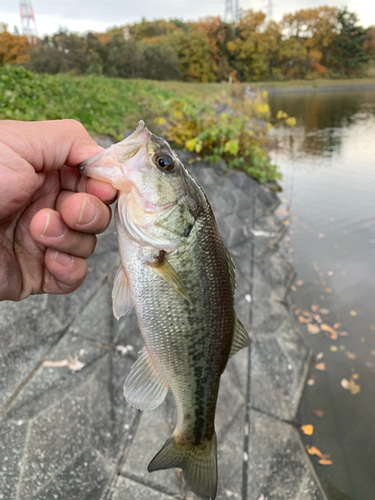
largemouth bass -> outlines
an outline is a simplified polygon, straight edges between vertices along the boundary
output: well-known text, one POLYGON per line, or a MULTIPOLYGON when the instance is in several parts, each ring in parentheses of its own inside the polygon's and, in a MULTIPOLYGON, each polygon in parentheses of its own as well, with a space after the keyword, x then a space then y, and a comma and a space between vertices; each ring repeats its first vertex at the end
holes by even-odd
POLYGON ((112 295, 114 316, 118 319, 134 306, 145 345, 124 384, 124 394, 129 403, 141 410, 149 410, 161 405, 170 387, 176 401, 178 417, 175 431, 148 466, 149 472, 176 467, 181 468, 187 482, 195 493, 205 499, 215 499, 217 479, 216 439, 214 421, 220 378, 230 356, 249 344, 249 336, 234 312, 235 275, 233 263, 220 235, 214 215, 206 196, 165 140, 152 134, 141 121, 132 135, 81 164, 79 168, 82 174, 110 183, 119 191, 115 219, 122 263, 116 274, 112 295))

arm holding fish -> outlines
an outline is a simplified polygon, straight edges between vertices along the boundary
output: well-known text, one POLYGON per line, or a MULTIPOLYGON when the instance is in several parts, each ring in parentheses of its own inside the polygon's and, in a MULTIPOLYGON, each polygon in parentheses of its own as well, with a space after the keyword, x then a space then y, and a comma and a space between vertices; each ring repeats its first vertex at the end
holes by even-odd
POLYGON ((74 120, 44 122, 27 122, 5 121, 0 122, 0 280, 0 300, 21 300, 32 294, 47 293, 69 293, 77 288, 84 280, 87 273, 86 259, 93 253, 96 242, 96 234, 103 232, 109 224, 111 212, 107 204, 113 202, 117 192, 110 184, 82 177, 74 166, 87 157, 97 153, 102 150, 88 134, 82 125, 74 120))

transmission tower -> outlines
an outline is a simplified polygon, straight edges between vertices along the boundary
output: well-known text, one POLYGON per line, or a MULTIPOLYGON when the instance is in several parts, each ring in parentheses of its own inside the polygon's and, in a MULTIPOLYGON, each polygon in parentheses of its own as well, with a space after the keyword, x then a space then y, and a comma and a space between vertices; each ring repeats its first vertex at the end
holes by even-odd
POLYGON ((241 14, 241 9, 239 5, 239 0, 225 0, 225 9, 224 20, 227 22, 237 22, 240 20, 241 14))
POLYGON ((273 9, 276 5, 273 2, 273 0, 267 0, 266 8, 267 10, 267 16, 269 22, 273 17, 273 9))
POLYGON ((35 41, 38 36, 36 25, 35 18, 32 5, 31 0, 20 0, 20 11, 22 31, 23 35, 25 35, 30 43, 35 43, 35 41))

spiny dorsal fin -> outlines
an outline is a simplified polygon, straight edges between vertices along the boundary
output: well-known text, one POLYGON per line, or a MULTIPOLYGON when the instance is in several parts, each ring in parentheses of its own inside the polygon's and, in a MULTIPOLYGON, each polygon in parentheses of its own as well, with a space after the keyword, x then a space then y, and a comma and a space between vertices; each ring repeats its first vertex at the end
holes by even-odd
POLYGON ((112 292, 113 313, 117 320, 122 316, 132 309, 134 305, 130 290, 130 286, 126 275, 121 264, 116 273, 114 280, 114 284, 112 292))
POLYGON ((190 302, 187 291, 178 273, 162 254, 162 251, 160 257, 155 263, 149 263, 150 267, 181 295, 183 297, 189 302, 190 302))
POLYGON ((248 346, 250 341, 249 336, 246 330, 236 315, 235 320, 234 333, 231 347, 230 356, 231 358, 235 354, 240 350, 248 346))
POLYGON ((234 265, 232 258, 228 249, 225 249, 228 263, 228 270, 229 268, 231 286, 233 294, 234 294, 236 286, 235 266, 234 265))
POLYGON ((125 397, 130 404, 138 409, 145 410, 150 410, 158 407, 164 400, 168 392, 168 388, 160 376, 145 346, 140 352, 140 356, 133 365, 124 385, 124 393, 125 397))

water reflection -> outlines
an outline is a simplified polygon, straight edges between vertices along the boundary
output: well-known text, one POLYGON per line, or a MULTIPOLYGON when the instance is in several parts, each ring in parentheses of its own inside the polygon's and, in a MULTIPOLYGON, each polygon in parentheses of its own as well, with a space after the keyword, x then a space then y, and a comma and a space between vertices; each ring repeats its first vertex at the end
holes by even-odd
POLYGON ((375 496, 375 314, 374 310, 375 276, 375 91, 334 92, 271 96, 270 103, 274 116, 280 109, 297 118, 297 127, 274 130, 281 147, 272 154, 284 173, 282 203, 278 215, 289 220, 289 234, 283 244, 283 250, 296 268, 300 284, 292 294, 292 302, 301 309, 311 311, 312 304, 328 312, 323 317, 324 322, 332 326, 336 323, 342 324, 339 328, 348 332, 348 336, 332 340, 322 332, 313 335, 308 333, 306 324, 300 323, 301 330, 315 354, 322 353, 326 368, 323 372, 312 369, 313 384, 306 387, 298 418, 300 422, 313 424, 315 428, 313 436, 304 438, 306 444, 317 446, 324 453, 329 453, 333 462, 332 466, 319 466, 315 456, 312 461, 330 499, 372 500, 375 496), (344 378, 349 380, 354 374, 362 390, 354 396, 340 384, 344 378), (313 411, 322 409, 324 416, 320 419, 313 411))

